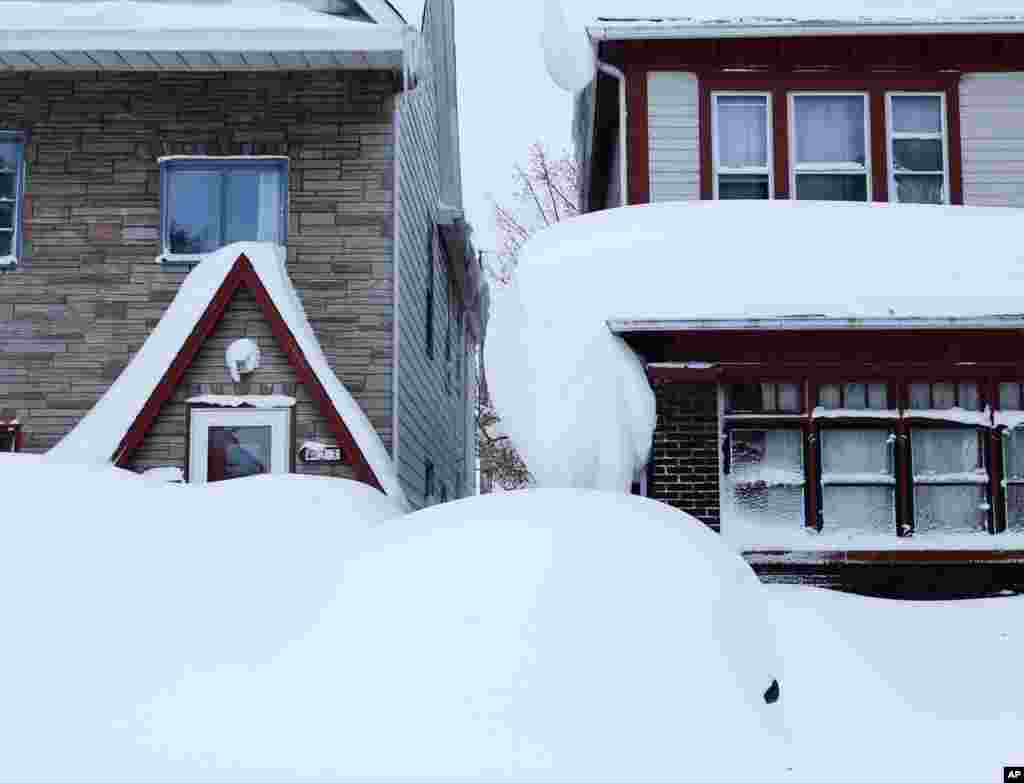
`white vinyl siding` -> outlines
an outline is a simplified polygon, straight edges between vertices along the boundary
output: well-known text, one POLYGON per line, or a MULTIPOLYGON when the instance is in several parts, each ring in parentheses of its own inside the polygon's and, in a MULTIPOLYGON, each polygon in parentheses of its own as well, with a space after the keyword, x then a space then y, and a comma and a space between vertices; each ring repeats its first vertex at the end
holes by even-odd
POLYGON ((698 81, 694 74, 683 72, 650 72, 648 76, 648 116, 650 179, 650 198, 651 202, 682 200, 696 200, 700 198, 699 103, 698 81))
POLYGON ((961 79, 960 90, 964 204, 982 205, 1024 207, 1024 124, 1020 121, 1024 108, 1024 73, 967 74, 961 79))

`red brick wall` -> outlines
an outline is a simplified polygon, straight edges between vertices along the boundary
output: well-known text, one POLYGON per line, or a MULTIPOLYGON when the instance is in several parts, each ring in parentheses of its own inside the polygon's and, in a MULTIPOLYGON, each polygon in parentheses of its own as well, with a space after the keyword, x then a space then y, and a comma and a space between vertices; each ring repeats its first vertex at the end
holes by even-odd
POLYGON ((717 388, 715 384, 690 384, 657 380, 654 384, 658 418, 648 484, 648 496, 667 503, 694 516, 717 531, 720 523, 719 496, 719 453, 717 388))

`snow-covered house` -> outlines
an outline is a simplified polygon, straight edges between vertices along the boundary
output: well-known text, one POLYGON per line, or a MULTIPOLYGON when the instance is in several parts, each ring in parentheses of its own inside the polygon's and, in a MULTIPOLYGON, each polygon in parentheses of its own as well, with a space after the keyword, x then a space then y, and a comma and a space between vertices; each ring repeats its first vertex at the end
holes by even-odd
POLYGON ((790 210, 679 213, 677 230, 637 215, 636 231, 668 232, 689 272, 674 309, 659 295, 606 308, 609 328, 642 356, 657 399, 658 422, 643 491, 732 534, 765 565, 793 569, 794 552, 815 549, 817 561, 965 559, 1023 563, 1024 506, 1014 425, 1022 411, 1019 302, 992 303, 985 294, 1012 294, 1021 261, 1006 220, 1024 227, 1024 213, 979 213, 956 205, 1024 207, 1024 19, 1014 18, 857 19, 734 18, 603 18, 587 28, 596 56, 596 77, 576 99, 575 128, 585 210, 671 201, 756 200, 886 202, 884 207, 823 212, 790 210), (909 307, 905 299, 928 292, 935 298, 909 307))
POLYGON ((386 0, 278 0, 43 2, 3 1, 0 64, 0 447, 89 461, 112 461, 132 469, 178 468, 193 482, 253 473, 289 471, 360 478, 416 505, 471 493, 474 378, 468 358, 480 331, 480 274, 461 209, 452 0, 427 0, 420 31, 410 26, 386 0))

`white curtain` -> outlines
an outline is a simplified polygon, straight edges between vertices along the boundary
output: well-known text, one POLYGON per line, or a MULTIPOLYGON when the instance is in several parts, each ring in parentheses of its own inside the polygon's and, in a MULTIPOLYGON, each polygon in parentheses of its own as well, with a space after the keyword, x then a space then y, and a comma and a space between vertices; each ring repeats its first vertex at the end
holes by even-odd
POLYGON ((897 132, 918 133, 940 133, 942 128, 941 109, 941 98, 937 96, 892 96, 892 122, 893 130, 897 132))
POLYGON ((722 166, 733 168, 746 167, 766 167, 768 151, 767 146, 767 100, 765 96, 717 96, 718 116, 718 139, 719 161, 722 166))
POLYGON ((807 95, 794 97, 794 128, 797 163, 865 163, 866 151, 864 125, 864 98, 860 96, 830 96, 807 95))
POLYGON ((262 241, 283 242, 283 238, 280 234, 281 214, 282 209, 281 200, 281 174, 276 171, 264 171, 259 174, 257 186, 258 195, 257 240, 262 241))

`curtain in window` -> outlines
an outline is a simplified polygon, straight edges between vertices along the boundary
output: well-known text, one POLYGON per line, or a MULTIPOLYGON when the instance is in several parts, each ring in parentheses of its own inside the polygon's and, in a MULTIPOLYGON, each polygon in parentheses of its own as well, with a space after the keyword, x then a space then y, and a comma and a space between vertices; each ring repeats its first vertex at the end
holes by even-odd
POLYGON ((768 162, 767 135, 767 105, 765 96, 718 96, 718 151, 720 164, 725 167, 733 168, 748 167, 766 167, 768 162))
POLYGON ((893 130, 898 133, 940 133, 942 129, 941 107, 942 103, 940 96, 892 96, 892 109, 893 113, 892 122, 893 130))
POLYGON ((259 174, 257 186, 258 196, 258 208, 257 241, 282 242, 279 229, 282 206, 280 202, 281 190, 280 186, 281 176, 279 172, 273 171, 264 171, 259 174))
POLYGON ((794 132, 797 163, 866 163, 866 150, 864 128, 864 99, 860 96, 815 96, 795 96, 794 101, 794 132))

